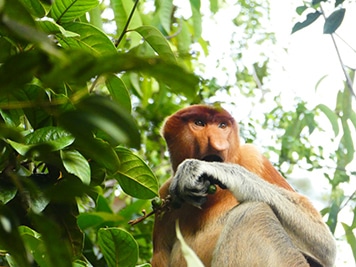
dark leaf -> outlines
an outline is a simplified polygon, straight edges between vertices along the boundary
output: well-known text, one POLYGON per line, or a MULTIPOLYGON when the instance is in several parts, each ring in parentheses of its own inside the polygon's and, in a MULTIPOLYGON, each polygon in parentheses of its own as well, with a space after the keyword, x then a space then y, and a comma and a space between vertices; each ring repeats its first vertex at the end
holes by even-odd
POLYGON ((24 85, 29 82, 33 79, 33 75, 43 67, 46 67, 48 63, 47 57, 40 53, 33 51, 18 54, 9 58, 5 63, 0 66, 0 85, 1 83, 0 95, 5 95, 6 93, 15 91, 19 89, 24 88, 24 85))
POLYGON ((318 19, 319 17, 322 13, 318 11, 313 12, 315 13, 309 13, 307 16, 306 20, 305 20, 302 22, 298 22, 293 26, 292 33, 294 33, 308 26, 318 19))
POLYGON ((327 16, 324 26, 324 34, 331 34, 333 33, 338 29, 342 22, 344 18, 346 9, 342 8, 340 8, 332 13, 328 18, 327 16))
POLYGON ((121 164, 114 176, 119 182, 124 191, 128 194, 135 197, 142 199, 149 199, 153 198, 158 195, 158 183, 157 179, 154 175, 149 167, 145 164, 143 160, 129 150, 119 146, 116 150, 120 159, 121 164))
POLYGON ((60 118, 62 125, 76 136, 81 138, 85 136, 90 136, 91 132, 95 132, 96 129, 100 129, 113 139, 106 141, 111 141, 115 144, 128 144, 133 147, 138 147, 140 144, 140 137, 137 126, 130 113, 109 99, 105 97, 97 95, 94 95, 83 99, 78 103, 76 105, 76 110, 70 111, 63 114, 60 118))
POLYGON ((26 250, 19 233, 18 228, 18 224, 16 218, 12 212, 6 206, 0 205, 1 222, 0 227, 0 250, 5 251, 10 255, 12 259, 18 266, 29 267, 31 266, 28 259, 26 250), (11 242, 8 241, 11 240, 11 242))
POLYGON ((98 233, 98 241, 100 248, 109 267, 118 267, 116 266, 128 267, 135 266, 138 259, 138 246, 134 238, 127 232, 121 229, 117 228, 101 228, 98 233))

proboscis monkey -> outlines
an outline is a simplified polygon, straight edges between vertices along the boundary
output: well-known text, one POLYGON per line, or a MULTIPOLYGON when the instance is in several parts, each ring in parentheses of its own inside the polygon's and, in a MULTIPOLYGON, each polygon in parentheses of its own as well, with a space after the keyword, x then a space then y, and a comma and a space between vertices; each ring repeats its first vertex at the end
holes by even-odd
POLYGON ((182 204, 180 208, 165 212, 162 216, 156 216, 153 238, 154 250, 152 267, 177 267, 186 266, 175 231, 175 223, 178 218, 181 231, 186 242, 195 252, 206 267, 213 266, 224 267, 251 266, 276 267, 315 266, 332 267, 335 260, 336 248, 334 239, 320 215, 307 199, 294 191, 282 176, 275 169, 270 162, 251 145, 240 145, 236 122, 229 113, 221 108, 202 105, 195 105, 179 111, 168 118, 163 128, 163 134, 169 149, 174 176, 161 187, 159 195, 163 198, 170 194, 174 201, 182 204), (217 185, 217 191, 213 194, 208 194, 208 189, 212 184, 217 185))

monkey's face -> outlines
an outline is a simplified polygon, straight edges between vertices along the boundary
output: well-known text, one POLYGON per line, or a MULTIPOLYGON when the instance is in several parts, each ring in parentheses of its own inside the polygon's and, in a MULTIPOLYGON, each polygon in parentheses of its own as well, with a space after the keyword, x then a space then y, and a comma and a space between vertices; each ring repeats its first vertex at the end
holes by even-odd
POLYGON ((228 153, 230 148, 229 137, 231 135, 232 131, 231 123, 223 118, 216 121, 212 119, 209 119, 197 117, 189 121, 188 124, 191 142, 194 148, 193 153, 190 157, 208 161, 213 161, 224 162, 228 157, 228 153))
POLYGON ((179 111, 168 118, 163 129, 163 133, 167 143, 170 153, 173 169, 176 170, 176 167, 184 160, 188 158, 198 159, 207 161, 230 162, 234 162, 235 153, 239 145, 236 123, 229 113, 222 109, 217 109, 209 106, 197 105, 179 111))

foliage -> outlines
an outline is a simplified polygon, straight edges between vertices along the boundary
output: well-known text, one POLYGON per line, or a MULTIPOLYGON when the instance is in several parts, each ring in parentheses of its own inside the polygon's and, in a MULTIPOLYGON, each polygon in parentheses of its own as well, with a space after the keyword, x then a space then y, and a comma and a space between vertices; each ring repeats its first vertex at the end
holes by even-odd
MULTIPOLYGON (((0 95, 1 120, 0 124, 1 146, 0 169, 1 205, 0 250, 4 256, 0 262, 12 266, 112 266, 133 266, 139 261, 138 244, 148 247, 150 237, 147 228, 152 226, 152 222, 130 231, 125 224, 142 209, 149 208, 149 202, 145 200, 158 196, 158 180, 144 160, 130 148, 141 149, 141 136, 137 122, 132 114, 132 96, 142 102, 142 109, 147 105, 153 89, 162 91, 160 98, 171 92, 181 94, 191 101, 195 97, 198 80, 182 60, 178 62, 176 55, 161 32, 152 26, 143 24, 137 13, 130 21, 128 14, 136 10, 129 1, 111 1, 115 15, 117 30, 114 38, 122 33, 125 38, 113 40, 96 24, 101 21, 101 13, 107 6, 97 0, 57 0, 52 3, 47 1, 8 0, 0 2, 0 46, 1 52, 0 80, 2 85, 0 95), (111 207, 112 198, 122 205, 127 201, 127 209, 114 212, 111 207), (123 24, 130 23, 136 27, 128 29, 123 24), (122 190, 118 198, 113 192, 122 190)), ((143 250, 141 256, 144 261, 149 260, 150 253, 143 250)))
MULTIPOLYGON (((204 73, 206 67, 199 63, 199 56, 209 54, 209 43, 203 37, 203 13, 200 1, 192 0, 187 4, 191 14, 182 16, 172 0, 144 1, 100 0, 0 0, 0 258, 0 266, 136 266, 147 266, 152 253, 151 234, 154 219, 150 218, 132 228, 127 222, 140 216, 141 211, 151 209, 150 199, 158 195, 158 185, 170 175, 170 166, 159 129, 164 118, 179 108, 192 103, 209 102, 211 97, 218 93, 229 94, 234 85, 219 85, 215 79, 205 80, 193 73, 204 73)), ((326 177, 332 186, 332 205, 323 211, 332 230, 338 220, 337 215, 351 198, 345 199, 338 186, 349 181, 350 174, 344 170, 353 158, 353 151, 350 120, 355 127, 355 114, 351 105, 350 91, 343 89, 339 94, 335 110, 322 104, 309 110, 304 102, 298 103, 297 112, 286 112, 280 104, 266 115, 265 127, 282 131, 281 148, 269 148, 279 154, 280 164, 288 162, 292 168, 301 159, 307 159, 311 170, 319 169, 324 155, 310 146, 306 128, 311 135, 318 127, 318 113, 325 114, 331 124, 336 136, 343 136, 333 159, 336 163, 335 174, 326 177)), ((250 42, 261 44, 274 38, 272 34, 265 32, 261 19, 269 9, 264 1, 240 1, 233 6, 239 10, 233 23, 243 31, 243 37, 231 41, 232 46, 238 47, 232 56, 236 63, 237 85, 243 95, 253 96, 255 88, 263 85, 263 80, 268 74, 268 57, 264 54, 249 68, 240 63, 250 42)), ((328 21, 327 31, 334 32, 342 19, 341 10, 328 21)), ((354 224, 343 224, 349 244, 355 249, 354 224)), ((216 14, 225 3, 210 0, 208 15, 216 14)), ((256 121, 246 127, 252 135, 256 121)), ((312 3, 308 8, 318 8, 321 3, 312 3)), ((215 67, 225 69, 219 61, 215 67)))

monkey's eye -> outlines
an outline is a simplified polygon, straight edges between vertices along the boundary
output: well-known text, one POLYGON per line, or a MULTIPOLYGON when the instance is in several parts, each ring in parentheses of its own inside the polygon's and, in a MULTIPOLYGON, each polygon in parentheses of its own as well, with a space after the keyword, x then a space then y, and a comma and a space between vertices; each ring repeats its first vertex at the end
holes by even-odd
POLYGON ((219 124, 218 127, 224 129, 228 126, 227 123, 223 122, 219 124))
POLYGON ((201 127, 203 127, 207 124, 203 121, 201 120, 198 120, 194 121, 194 124, 201 127))

